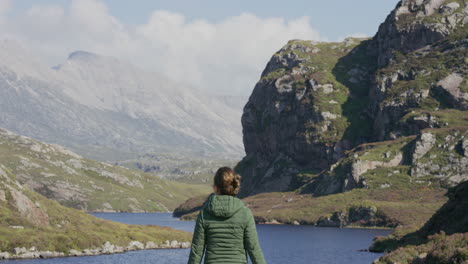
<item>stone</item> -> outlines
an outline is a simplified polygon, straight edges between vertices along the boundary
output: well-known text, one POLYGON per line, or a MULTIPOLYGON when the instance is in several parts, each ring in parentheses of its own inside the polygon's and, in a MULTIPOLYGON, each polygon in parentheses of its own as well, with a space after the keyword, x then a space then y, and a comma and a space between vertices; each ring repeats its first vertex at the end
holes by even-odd
POLYGON ((460 6, 457 2, 452 2, 445 5, 443 5, 439 8, 439 12, 443 14, 451 14, 457 10, 460 6))
POLYGON ((83 253, 74 249, 70 249, 72 250, 69 250, 69 255, 74 256, 81 256, 82 254, 83 253))
POLYGON ((170 247, 173 248, 179 248, 181 244, 181 243, 176 240, 172 240, 170 243, 170 247))
POLYGON ((370 170, 373 170, 379 167, 393 167, 397 166, 401 164, 403 160, 403 153, 397 153, 392 160, 388 161, 384 161, 364 160, 359 159, 354 162, 351 167, 351 172, 346 179, 348 180, 343 187, 343 191, 348 191, 354 188, 361 188, 366 187, 363 181, 364 179, 360 176, 370 170))
POLYGON ((461 142, 463 153, 465 157, 468 157, 468 139, 464 139, 462 143, 461 142))
POLYGON ((140 243, 142 242, 136 241, 131 241, 128 246, 127 248, 130 250, 140 250, 145 248, 144 244, 140 243))
POLYGON ((8 252, 0 252, 0 259, 9 259, 10 257, 10 253, 8 252))
POLYGON ((418 141, 416 142, 412 156, 413 163, 419 159, 424 156, 427 152, 429 152, 436 142, 436 138, 433 134, 429 133, 422 133, 418 141))
POLYGON ((108 241, 104 243, 101 250, 104 253, 113 253, 115 248, 115 246, 113 245, 108 241))
POLYGON ((182 242, 181 244, 181 248, 190 248, 191 244, 190 242, 182 242))
POLYGON ((13 251, 15 255, 20 255, 28 252, 26 248, 24 247, 15 247, 13 251))
POLYGON ((462 110, 468 110, 468 93, 461 92, 460 86, 464 79, 462 75, 457 73, 452 73, 437 83, 437 88, 442 91, 446 94, 449 101, 453 106, 461 109, 462 110))
POLYGON ((158 248, 158 245, 152 241, 150 241, 146 243, 145 248, 147 249, 151 249, 158 248))
POLYGON ((57 252, 45 251, 44 252, 40 252, 39 255, 40 258, 51 258, 61 256, 61 254, 57 252))

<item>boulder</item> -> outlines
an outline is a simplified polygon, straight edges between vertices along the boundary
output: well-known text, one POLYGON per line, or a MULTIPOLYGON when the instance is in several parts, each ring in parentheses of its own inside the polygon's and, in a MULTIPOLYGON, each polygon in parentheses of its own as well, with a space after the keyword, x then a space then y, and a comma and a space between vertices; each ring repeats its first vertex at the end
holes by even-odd
POLYGON ((180 248, 181 244, 181 242, 179 242, 176 240, 172 240, 170 243, 170 247, 173 248, 180 248))
POLYGON ((437 88, 443 92, 446 96, 448 100, 452 105, 454 107, 458 108, 462 110, 468 110, 468 93, 461 91, 460 87, 461 83, 465 80, 461 74, 457 73, 452 73, 437 83, 437 88))
POLYGON ((144 244, 138 241, 131 241, 127 247, 127 250, 138 250, 145 249, 145 248, 144 244))
POLYGON ((181 244, 181 248, 190 248, 191 244, 190 242, 182 242, 181 244))
POLYGON ((10 253, 8 252, 0 252, 0 259, 9 259, 10 257, 10 253))
POLYGON ((436 138, 433 134, 429 133, 423 133, 416 142, 412 156, 413 163, 419 159, 424 156, 427 152, 429 152, 436 142, 436 138))

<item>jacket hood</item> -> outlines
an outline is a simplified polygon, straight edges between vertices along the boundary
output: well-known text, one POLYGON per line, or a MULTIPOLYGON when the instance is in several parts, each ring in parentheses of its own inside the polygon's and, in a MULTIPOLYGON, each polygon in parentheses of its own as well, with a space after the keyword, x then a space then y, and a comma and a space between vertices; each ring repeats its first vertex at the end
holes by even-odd
POLYGON ((205 205, 206 212, 213 216, 220 218, 229 218, 231 217, 242 208, 245 206, 241 199, 228 195, 220 195, 212 194, 208 199, 205 205))

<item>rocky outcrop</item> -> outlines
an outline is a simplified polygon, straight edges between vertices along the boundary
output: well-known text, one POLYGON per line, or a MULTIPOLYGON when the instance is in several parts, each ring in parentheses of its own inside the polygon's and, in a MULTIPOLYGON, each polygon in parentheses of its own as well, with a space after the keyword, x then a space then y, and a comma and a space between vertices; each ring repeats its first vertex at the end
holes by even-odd
POLYGON ((415 145, 415 146, 412 157, 412 161, 415 162, 422 157, 428 152, 429 152, 436 142, 436 139, 434 135, 430 133, 423 133, 417 141, 415 145))
POLYGON ((323 227, 333 227, 360 226, 373 226, 390 227, 394 227, 398 225, 398 222, 394 220, 379 212, 375 206, 354 206, 349 208, 348 212, 336 212, 329 216, 323 216, 317 221, 316 225, 323 227))
POLYGON ((150 241, 145 244, 138 241, 132 241, 125 247, 113 245, 109 241, 105 242, 102 246, 90 249, 79 250, 71 249, 68 253, 52 251, 41 251, 36 249, 36 247, 32 247, 28 249, 24 247, 17 247, 11 252, 0 252, 0 259, 16 259, 53 258, 71 256, 93 256, 107 254, 114 254, 138 250, 155 249, 170 249, 189 248, 191 244, 190 242, 180 242, 176 240, 171 241, 167 240, 162 244, 158 244, 154 242, 150 241))
POLYGON ((407 53, 424 47, 429 44, 433 43, 446 37, 458 28, 464 26, 467 21, 466 18, 467 13, 466 4, 462 1, 465 8, 462 12, 456 12, 461 6, 457 1, 435 0, 402 0, 387 18, 385 22, 380 26, 378 32, 373 40, 378 56, 378 66, 386 66, 394 57, 396 52, 407 53))
POLYGON ((459 130, 455 129, 440 133, 424 133, 417 139, 412 155, 413 159, 411 171, 411 176, 418 178, 426 178, 431 177, 438 180, 443 179, 445 184, 452 186, 464 181, 468 180, 468 158, 464 155, 466 147, 466 137, 468 137, 468 133, 466 129, 459 130))
POLYGON ((444 92, 452 107, 457 108, 464 110, 468 110, 468 91, 462 91, 460 87, 463 82, 467 82, 465 81, 464 76, 458 73, 452 73, 437 83, 437 88, 444 92))
POLYGON ((301 170, 321 171, 327 168, 358 142, 364 141, 365 131, 356 129, 360 113, 358 109, 349 110, 346 104, 346 96, 352 96, 348 100, 349 104, 357 104, 367 96, 367 91, 360 91, 355 87, 365 84, 373 69, 364 61, 355 60, 366 52, 366 41, 351 38, 339 43, 327 43, 293 40, 275 54, 269 62, 244 109, 242 119, 245 151, 247 155, 238 166, 238 171, 245 177, 241 197, 265 191, 285 191, 295 189, 304 183, 296 176, 301 170), (326 75, 323 71, 337 74, 326 75))

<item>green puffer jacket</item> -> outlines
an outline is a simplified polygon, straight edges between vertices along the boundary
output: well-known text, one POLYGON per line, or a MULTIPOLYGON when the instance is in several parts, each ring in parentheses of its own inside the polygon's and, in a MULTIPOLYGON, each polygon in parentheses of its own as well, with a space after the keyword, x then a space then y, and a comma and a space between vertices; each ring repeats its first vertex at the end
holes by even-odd
POLYGON ((201 210, 197 219, 193 237, 191 251, 188 264, 197 264, 201 263, 204 252, 205 254, 205 264, 241 264, 248 263, 246 252, 248 253, 253 264, 262 264, 266 263, 259 244, 254 219, 251 212, 240 199, 227 195, 216 195, 212 194, 208 199, 201 210))

